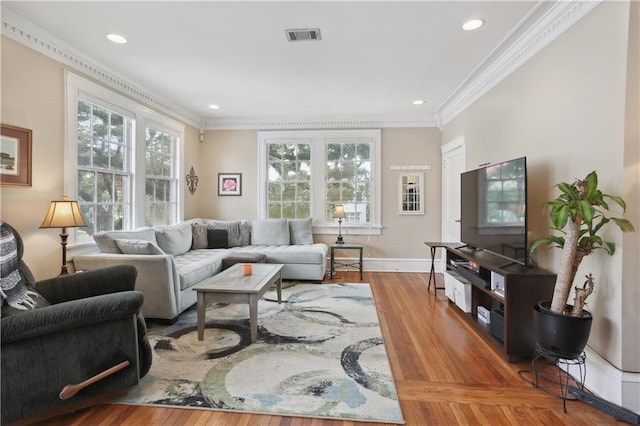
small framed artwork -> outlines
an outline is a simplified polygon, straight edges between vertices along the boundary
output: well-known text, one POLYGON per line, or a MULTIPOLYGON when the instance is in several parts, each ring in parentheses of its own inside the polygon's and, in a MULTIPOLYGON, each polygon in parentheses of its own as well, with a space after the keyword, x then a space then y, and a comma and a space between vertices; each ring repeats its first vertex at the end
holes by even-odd
POLYGON ((241 196, 242 180, 242 173, 218 173, 218 196, 241 196))
POLYGON ((32 146, 32 131, 28 129, 3 124, 1 125, 0 148, 0 185, 5 186, 31 186, 32 146))

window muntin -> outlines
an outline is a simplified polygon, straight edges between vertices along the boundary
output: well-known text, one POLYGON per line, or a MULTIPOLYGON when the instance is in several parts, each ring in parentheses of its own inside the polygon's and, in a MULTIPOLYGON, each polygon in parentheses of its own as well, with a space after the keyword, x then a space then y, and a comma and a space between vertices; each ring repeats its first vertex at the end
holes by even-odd
POLYGON ((165 225, 175 223, 177 215, 177 151, 179 136, 151 127, 147 127, 145 133, 146 137, 145 144, 145 226, 165 225))
POLYGON ((325 143, 326 152, 325 189, 327 202, 326 221, 330 222, 334 220, 335 205, 343 204, 348 223, 366 224, 370 223, 371 178, 370 143, 354 143, 350 141, 341 141, 330 140, 325 143))
POLYGON ((131 212, 130 194, 131 164, 130 158, 133 122, 132 118, 85 100, 80 99, 77 104, 77 200, 88 227, 78 230, 78 238, 86 238, 101 231, 126 229, 130 224, 131 212))
POLYGON ((275 142, 267 144, 268 157, 267 162, 268 173, 267 178, 267 218, 276 218, 299 219, 311 217, 311 146, 307 143, 281 143, 275 142))

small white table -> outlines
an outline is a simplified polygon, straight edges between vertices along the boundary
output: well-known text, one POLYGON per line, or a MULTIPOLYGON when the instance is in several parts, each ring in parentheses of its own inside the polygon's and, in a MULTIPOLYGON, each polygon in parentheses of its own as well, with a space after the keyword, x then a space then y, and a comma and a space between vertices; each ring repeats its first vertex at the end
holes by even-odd
POLYGON ((251 342, 255 343, 257 339, 257 307, 258 301, 262 296, 274 283, 277 287, 277 301, 281 302, 282 275, 281 274, 282 264, 270 264, 260 263, 252 264, 253 273, 249 275, 242 275, 242 264, 238 263, 228 269, 213 276, 194 286, 193 290, 197 292, 197 320, 198 340, 204 340, 206 309, 206 303, 245 303, 250 305, 250 322, 251 342))

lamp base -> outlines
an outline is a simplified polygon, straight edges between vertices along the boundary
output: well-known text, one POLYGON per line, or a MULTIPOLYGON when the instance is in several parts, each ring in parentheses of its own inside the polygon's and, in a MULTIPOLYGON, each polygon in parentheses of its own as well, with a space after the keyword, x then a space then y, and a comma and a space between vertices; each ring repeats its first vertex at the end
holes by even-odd
POLYGON ((335 243, 336 244, 345 244, 344 239, 343 241, 343 237, 342 235, 338 235, 337 239, 335 243))

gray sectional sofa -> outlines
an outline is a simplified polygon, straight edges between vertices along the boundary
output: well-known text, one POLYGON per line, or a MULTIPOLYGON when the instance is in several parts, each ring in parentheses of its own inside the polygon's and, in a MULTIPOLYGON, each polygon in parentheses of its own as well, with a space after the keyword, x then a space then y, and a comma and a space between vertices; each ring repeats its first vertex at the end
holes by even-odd
POLYGON ((267 262, 283 264, 283 279, 298 280, 322 281, 326 271, 327 245, 320 243, 314 243, 311 232, 311 219, 299 220, 278 219, 246 221, 225 221, 197 218, 176 225, 137 229, 132 231, 115 231, 99 233, 93 236, 101 252, 74 256, 73 261, 76 270, 90 270, 120 264, 133 264, 139 272, 135 288, 144 294, 145 300, 142 311, 146 318, 173 320, 182 312, 196 303, 196 292, 191 289, 197 283, 220 272, 224 257, 245 253, 264 254, 267 262))

